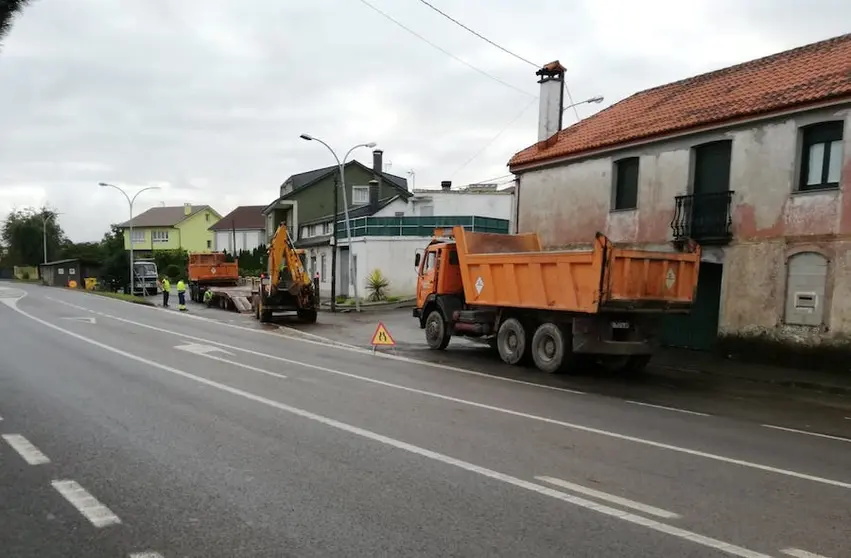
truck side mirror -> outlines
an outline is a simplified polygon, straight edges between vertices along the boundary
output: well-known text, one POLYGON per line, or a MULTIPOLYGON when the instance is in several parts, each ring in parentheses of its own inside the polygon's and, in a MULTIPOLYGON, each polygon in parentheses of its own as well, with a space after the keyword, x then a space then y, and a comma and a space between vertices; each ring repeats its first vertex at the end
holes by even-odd
POLYGON ((421 260, 421 255, 418 251, 416 254, 415 252, 414 266, 418 268, 421 260))

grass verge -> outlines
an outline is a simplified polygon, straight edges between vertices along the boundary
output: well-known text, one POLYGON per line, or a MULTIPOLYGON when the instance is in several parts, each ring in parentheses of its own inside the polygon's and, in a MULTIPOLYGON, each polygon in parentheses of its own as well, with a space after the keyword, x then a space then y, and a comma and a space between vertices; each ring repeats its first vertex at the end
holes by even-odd
POLYGON ((154 303, 142 297, 118 292, 98 291, 85 291, 91 294, 124 301, 147 306, 154 306, 154 303))

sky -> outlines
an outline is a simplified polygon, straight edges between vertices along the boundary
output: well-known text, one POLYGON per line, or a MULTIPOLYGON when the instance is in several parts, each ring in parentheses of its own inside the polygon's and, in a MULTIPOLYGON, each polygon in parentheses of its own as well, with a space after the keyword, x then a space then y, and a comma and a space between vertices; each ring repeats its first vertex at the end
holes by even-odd
MULTIPOLYGON (((381 16, 362 0, 240 0, 36 0, 19 18, 0 51, 0 220, 12 209, 46 205, 60 213, 60 223, 74 242, 100 240, 110 224, 128 219, 128 203, 117 190, 97 187, 100 181, 121 185, 131 194, 147 186, 160 187, 140 194, 134 206, 135 215, 155 205, 208 204, 223 215, 239 205, 269 204, 288 175, 334 164, 333 156, 320 144, 299 139, 303 132, 325 140, 342 156, 355 144, 374 142, 384 151, 385 171, 405 177, 416 188, 438 187, 442 179, 461 185, 505 177, 510 155, 537 141, 536 68, 482 41, 416 0, 367 0, 439 49, 381 16)), ((576 106, 580 119, 641 90, 848 32, 851 4, 846 0, 646 0, 638 3, 625 0, 429 0, 433 5, 507 49, 539 66, 558 58, 567 69, 568 92, 575 102, 602 95, 605 102, 576 106)), ((371 166, 371 150, 361 147, 353 156, 371 166)), ((565 127, 577 120, 572 109, 565 114, 565 127)))

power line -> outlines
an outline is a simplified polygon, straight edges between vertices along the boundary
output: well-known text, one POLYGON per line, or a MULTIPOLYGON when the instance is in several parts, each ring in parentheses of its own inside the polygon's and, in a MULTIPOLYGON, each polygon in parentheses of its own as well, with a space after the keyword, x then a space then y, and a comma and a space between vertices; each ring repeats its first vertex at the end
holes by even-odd
MULTIPOLYGON (((479 33, 435 6, 427 0, 418 0, 423 4, 460 27, 484 41, 518 60, 523 62, 536 68, 541 68, 542 66, 531 61, 511 51, 479 33)), ((573 101, 572 95, 565 80, 564 85, 565 91, 571 104, 577 121, 580 120, 577 108, 573 101)))
POLYGON ((472 34, 513 57, 536 68, 540 68, 541 66, 505 48, 472 29, 456 19, 441 10, 426 0, 418 0, 423 4, 472 34))
POLYGON ((436 44, 395 19, 366 0, 358 0, 362 3, 377 13, 414 36, 462 64, 482 75, 515 91, 530 97, 537 98, 535 95, 514 86, 500 79, 469 63, 436 44))
POLYGON ((525 112, 532 106, 537 99, 532 99, 528 104, 524 106, 522 110, 510 121, 490 140, 480 149, 462 164, 459 168, 455 170, 451 177, 453 177, 457 174, 486 150, 506 131, 518 120, 522 117, 525 112))

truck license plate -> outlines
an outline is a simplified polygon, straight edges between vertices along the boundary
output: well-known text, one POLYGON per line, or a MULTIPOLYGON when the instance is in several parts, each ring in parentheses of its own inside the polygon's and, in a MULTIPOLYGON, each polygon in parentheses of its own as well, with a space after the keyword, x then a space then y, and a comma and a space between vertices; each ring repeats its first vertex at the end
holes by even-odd
POLYGON ((629 329, 630 325, 629 322, 621 321, 613 321, 610 326, 614 329, 629 329))

